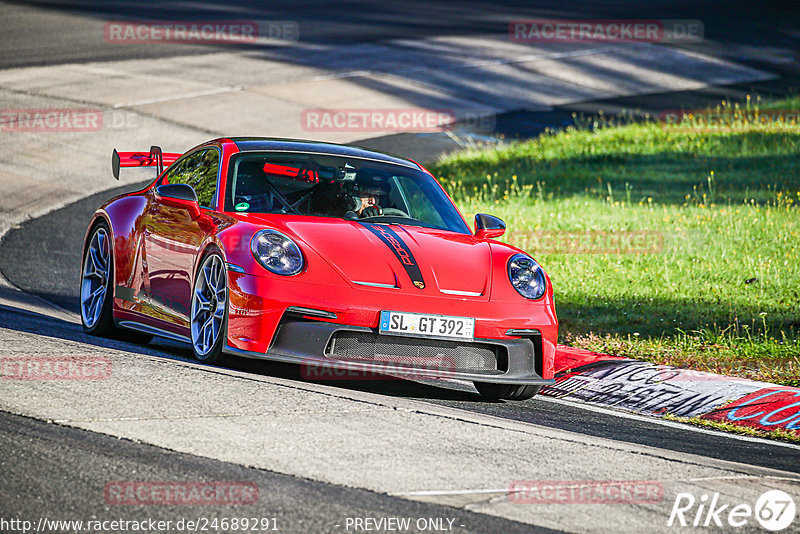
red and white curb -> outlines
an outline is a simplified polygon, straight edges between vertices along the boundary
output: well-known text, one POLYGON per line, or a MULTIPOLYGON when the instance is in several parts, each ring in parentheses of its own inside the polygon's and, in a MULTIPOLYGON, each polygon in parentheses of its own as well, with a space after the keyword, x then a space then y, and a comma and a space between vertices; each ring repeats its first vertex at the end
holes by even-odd
POLYGON ((783 429, 800 434, 800 388, 784 386, 704 372, 683 369, 568 347, 559 346, 556 356, 556 384, 542 388, 541 394, 549 396, 620 409, 647 415, 661 415, 670 414, 683 417, 697 417, 767 430, 783 429))

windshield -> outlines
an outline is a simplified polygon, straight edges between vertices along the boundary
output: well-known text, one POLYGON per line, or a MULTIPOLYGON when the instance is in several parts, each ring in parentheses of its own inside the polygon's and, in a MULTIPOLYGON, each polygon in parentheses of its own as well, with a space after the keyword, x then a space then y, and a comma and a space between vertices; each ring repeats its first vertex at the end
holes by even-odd
POLYGON ((226 192, 225 210, 246 213, 275 213, 318 216, 422 226, 469 234, 469 229, 453 205, 432 177, 421 171, 392 164, 341 156, 293 153, 245 153, 232 156, 226 192))

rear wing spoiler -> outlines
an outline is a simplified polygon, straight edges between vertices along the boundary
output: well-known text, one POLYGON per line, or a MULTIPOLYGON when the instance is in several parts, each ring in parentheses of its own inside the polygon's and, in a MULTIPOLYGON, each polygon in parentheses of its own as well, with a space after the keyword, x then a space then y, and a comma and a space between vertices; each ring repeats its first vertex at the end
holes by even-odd
POLYGON ((151 146, 149 153, 145 152, 118 152, 115 148, 112 154, 112 172, 115 179, 119 180, 119 175, 120 167, 128 167, 157 166, 158 171, 157 176, 163 173, 164 167, 170 165, 183 155, 179 153, 163 153, 160 147, 156 146, 151 146))

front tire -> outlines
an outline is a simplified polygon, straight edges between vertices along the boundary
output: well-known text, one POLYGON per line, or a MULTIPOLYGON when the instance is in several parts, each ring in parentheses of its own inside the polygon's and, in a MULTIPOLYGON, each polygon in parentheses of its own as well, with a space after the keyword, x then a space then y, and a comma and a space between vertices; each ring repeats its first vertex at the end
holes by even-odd
POLYGON ((211 252, 204 257, 197 272, 193 286, 190 317, 191 340, 195 358, 201 362, 213 364, 221 361, 224 356, 222 351, 227 323, 227 278, 224 260, 219 252, 211 252))
POLYGON ((112 317, 113 299, 112 280, 114 276, 113 259, 110 232, 106 223, 102 221, 95 226, 84 250, 80 292, 80 306, 82 323, 85 333, 97 336, 110 337, 118 332, 112 317))
POLYGON ((512 385, 475 382, 474 386, 485 400, 506 400, 517 401, 528 400, 537 394, 541 390, 541 385, 512 385))

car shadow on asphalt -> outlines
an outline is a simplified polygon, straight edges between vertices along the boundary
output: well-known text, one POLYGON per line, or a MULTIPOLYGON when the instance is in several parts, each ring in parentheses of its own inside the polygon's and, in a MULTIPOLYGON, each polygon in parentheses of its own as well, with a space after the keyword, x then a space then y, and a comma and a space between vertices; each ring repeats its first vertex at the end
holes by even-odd
POLYGON ((188 345, 157 337, 147 344, 136 343, 121 339, 103 338, 86 334, 79 324, 18 307, 13 304, 0 305, 0 328, 27 334, 87 344, 97 347, 126 351, 149 356, 192 363, 203 366, 224 368, 261 376, 291 380, 299 383, 320 384, 344 390, 365 392, 394 397, 473 402, 481 398, 477 393, 456 389, 452 384, 443 382, 441 387, 412 381, 386 375, 371 375, 369 380, 321 380, 304 377, 300 365, 256 359, 229 357, 219 366, 204 364, 194 359, 192 351, 188 345))
POLYGON ((303 374, 302 365, 254 359, 230 358, 225 361, 225 367, 241 371, 297 381, 297 382, 319 384, 346 390, 356 391, 403 398, 418 398, 440 400, 474 402, 480 398, 479 394, 461 389, 455 389, 455 384, 442 380, 440 386, 401 378, 393 376, 370 373, 370 379, 356 377, 341 379, 331 379, 309 378, 303 374))

